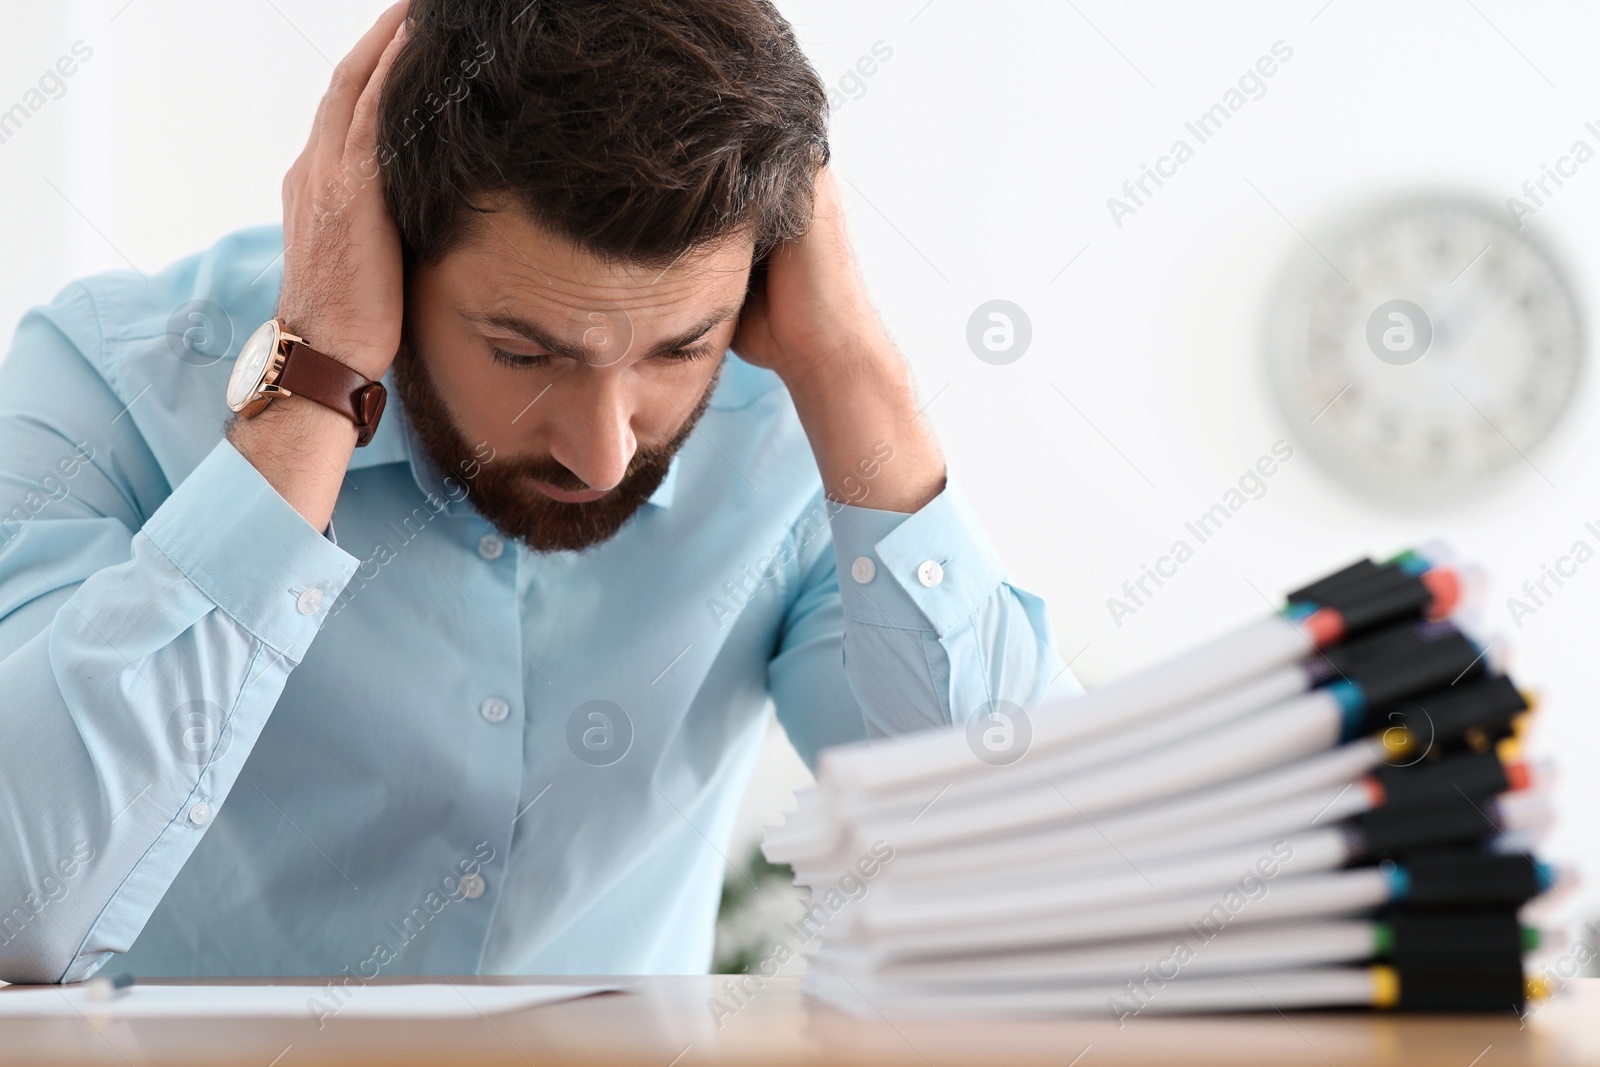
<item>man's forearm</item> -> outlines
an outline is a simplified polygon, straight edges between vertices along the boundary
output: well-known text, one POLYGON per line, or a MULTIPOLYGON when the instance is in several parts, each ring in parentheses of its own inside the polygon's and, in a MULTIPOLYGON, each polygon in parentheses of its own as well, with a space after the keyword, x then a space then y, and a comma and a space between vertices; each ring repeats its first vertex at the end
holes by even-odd
POLYGON ((945 465, 937 445, 918 412, 908 368, 899 353, 885 340, 860 345, 856 352, 828 361, 826 371, 804 382, 790 383, 790 392, 816 458, 825 491, 832 498, 880 510, 914 513, 938 496, 945 484, 945 465), (871 498, 861 497, 865 464, 873 463, 885 441, 893 450, 893 461, 885 463, 871 479, 871 498))
POLYGON ((356 443, 357 431, 350 419, 313 401, 298 396, 275 399, 263 412, 250 419, 233 418, 226 433, 233 446, 257 469, 274 489, 320 533, 327 528, 356 443))

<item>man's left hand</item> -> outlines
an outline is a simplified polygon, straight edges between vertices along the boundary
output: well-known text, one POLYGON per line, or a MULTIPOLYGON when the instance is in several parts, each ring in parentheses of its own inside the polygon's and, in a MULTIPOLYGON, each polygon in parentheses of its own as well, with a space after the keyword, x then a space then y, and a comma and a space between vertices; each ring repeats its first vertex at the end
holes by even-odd
POLYGON ((847 235, 837 180, 828 166, 819 170, 815 182, 815 209, 812 225, 805 234, 774 249, 768 259, 766 285, 752 293, 740 316, 732 346, 745 361, 776 371, 792 387, 826 376, 831 362, 848 358, 859 359, 865 351, 893 349, 870 302, 847 235))
POLYGON ((824 166, 816 175, 814 221, 805 234, 774 249, 769 258, 765 286, 752 292, 741 314, 731 347, 747 362, 775 371, 787 386, 816 458, 829 497, 880 510, 914 512, 943 491, 946 471, 937 447, 919 416, 906 362, 890 341, 870 301, 847 234, 838 185, 830 168, 824 166))

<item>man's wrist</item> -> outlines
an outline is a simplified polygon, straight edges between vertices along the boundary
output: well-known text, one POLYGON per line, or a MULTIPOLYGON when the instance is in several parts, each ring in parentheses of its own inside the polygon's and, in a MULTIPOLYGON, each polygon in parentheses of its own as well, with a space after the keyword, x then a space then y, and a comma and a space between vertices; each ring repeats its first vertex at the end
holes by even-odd
POLYGON ((225 422, 224 433, 237 445, 247 440, 269 437, 280 447, 293 442, 305 443, 308 451, 341 450, 347 437, 352 454, 359 431, 348 417, 306 396, 275 396, 257 415, 247 417, 234 414, 225 422))
POLYGON ((349 367, 369 379, 380 380, 392 361, 395 353, 362 341, 343 338, 335 331, 318 324, 312 316, 287 314, 280 310, 278 317, 288 333, 302 339, 303 343, 349 367))

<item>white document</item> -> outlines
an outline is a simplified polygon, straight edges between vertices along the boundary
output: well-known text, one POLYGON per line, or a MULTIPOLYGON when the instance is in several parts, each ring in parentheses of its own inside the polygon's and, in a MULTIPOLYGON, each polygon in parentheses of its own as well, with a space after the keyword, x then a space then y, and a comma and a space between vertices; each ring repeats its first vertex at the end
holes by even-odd
POLYGON ((589 985, 485 985, 430 983, 426 984, 335 986, 333 992, 325 985, 135 985, 109 1000, 93 999, 86 984, 44 987, 0 988, 0 1019, 55 1016, 84 1016, 122 1018, 182 1017, 309 1017, 326 1019, 465 1018, 509 1012, 615 990, 617 986, 589 985))

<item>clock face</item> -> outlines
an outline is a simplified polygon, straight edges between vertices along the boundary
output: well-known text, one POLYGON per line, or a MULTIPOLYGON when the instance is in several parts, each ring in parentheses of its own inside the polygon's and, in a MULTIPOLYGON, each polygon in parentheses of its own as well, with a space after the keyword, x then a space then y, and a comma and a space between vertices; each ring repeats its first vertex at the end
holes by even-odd
POLYGON ((237 410, 249 400, 258 388, 276 344, 276 330, 273 322, 269 321, 260 327, 248 338, 235 362, 227 387, 226 400, 230 408, 237 410))
POLYGON ((1496 204, 1441 194, 1398 200, 1369 209, 1343 227, 1312 239, 1278 287, 1272 309, 1268 347, 1276 395, 1293 431, 1312 455, 1345 484, 1386 501, 1413 505, 1442 504, 1463 498, 1517 468, 1539 478, 1536 451, 1574 399, 1585 358, 1585 330, 1572 283, 1551 253, 1496 204))

